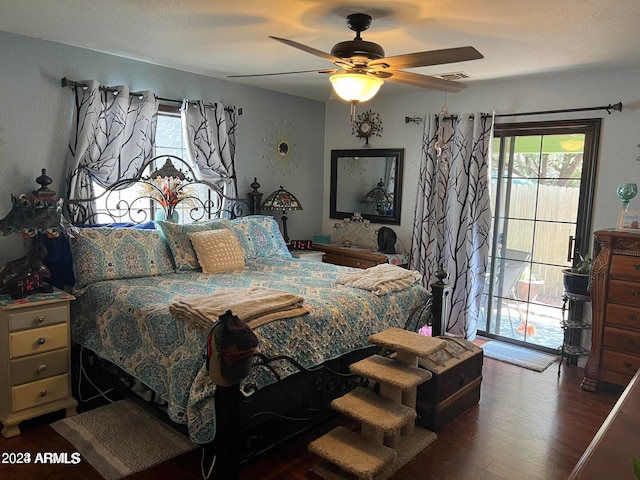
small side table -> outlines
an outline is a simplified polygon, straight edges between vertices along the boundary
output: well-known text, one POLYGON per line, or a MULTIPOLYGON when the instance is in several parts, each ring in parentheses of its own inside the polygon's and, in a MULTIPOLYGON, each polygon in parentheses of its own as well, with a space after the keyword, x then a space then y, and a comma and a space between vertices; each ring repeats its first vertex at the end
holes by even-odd
POLYGON ((56 288, 52 293, 36 293, 24 299, 15 300, 8 295, 0 295, 0 421, 3 426, 1 433, 4 438, 20 435, 19 422, 65 408, 67 416, 75 415, 77 402, 71 395, 69 306, 74 297, 56 288))
POLYGON ((587 295, 581 295, 568 292, 563 293, 562 319, 561 326, 563 330, 563 342, 560 348, 560 361, 558 367, 558 377, 561 372, 562 359, 566 356, 566 362, 568 366, 571 357, 589 356, 590 351, 580 346, 581 334, 582 330, 586 330, 591 329, 591 324, 583 322, 581 318, 576 318, 576 305, 591 302, 591 297, 587 295))

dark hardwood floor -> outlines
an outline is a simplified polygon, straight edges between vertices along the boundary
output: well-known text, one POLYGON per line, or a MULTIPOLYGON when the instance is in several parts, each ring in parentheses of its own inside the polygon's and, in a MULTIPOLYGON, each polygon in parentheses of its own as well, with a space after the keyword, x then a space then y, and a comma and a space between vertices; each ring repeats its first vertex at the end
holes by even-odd
MULTIPOLYGON (((554 480, 566 478, 613 406, 622 389, 611 386, 597 393, 581 391, 582 368, 564 366, 559 380, 557 376, 557 363, 540 373, 485 358, 480 403, 439 432, 437 440, 393 476, 393 480, 524 479, 554 480)), ((306 451, 306 444, 319 433, 314 432, 298 439, 244 468, 240 476, 241 480, 260 480, 317 479, 309 470, 317 459, 306 451)), ((75 452, 74 448, 47 425, 58 417, 25 422, 22 435, 9 439, 0 438, 0 452, 75 452)), ((85 460, 78 465, 59 465, 45 466, 0 464, 0 478, 5 480, 41 478, 70 480, 75 479, 102 479, 85 460)), ((200 480, 200 453, 198 449, 127 478, 133 480, 181 479, 200 480)), ((338 418, 335 423, 347 423, 338 418)))

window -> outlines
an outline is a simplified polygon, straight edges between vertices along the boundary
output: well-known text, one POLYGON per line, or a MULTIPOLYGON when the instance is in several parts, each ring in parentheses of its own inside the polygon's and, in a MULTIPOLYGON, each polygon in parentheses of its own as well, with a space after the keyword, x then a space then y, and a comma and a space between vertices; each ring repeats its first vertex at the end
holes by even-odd
MULTIPOLYGON (((178 106, 160 105, 157 119, 155 156, 164 155, 174 155, 184 159, 188 158, 185 144, 183 140, 180 111, 178 106)), ((113 192, 109 201, 112 215, 114 205, 118 204, 118 216, 122 215, 122 221, 129 221, 130 219, 141 222, 153 219, 154 209, 151 201, 138 200, 141 193, 135 186, 113 192)), ((105 193, 105 188, 94 182, 94 191, 97 198, 96 203, 98 217, 90 223, 110 223, 115 220, 107 213, 107 198, 100 196, 105 193)), ((154 168, 159 168, 163 165, 155 165, 154 168)))
POLYGON ((161 105, 158 113, 156 137, 156 148, 155 155, 173 155, 187 160, 187 154, 186 147, 183 140, 181 119, 179 107, 161 105))

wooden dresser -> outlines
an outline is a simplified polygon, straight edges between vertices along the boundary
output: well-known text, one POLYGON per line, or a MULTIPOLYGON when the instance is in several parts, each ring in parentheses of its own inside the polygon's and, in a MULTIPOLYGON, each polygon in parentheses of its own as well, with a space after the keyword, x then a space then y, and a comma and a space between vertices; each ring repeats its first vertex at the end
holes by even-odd
POLYGON ((626 386, 640 367, 640 234, 625 231, 607 230, 595 231, 595 257, 593 262, 591 283, 592 315, 592 342, 591 353, 585 366, 585 377, 582 383, 582 389, 589 391, 596 391, 599 380, 619 385, 626 386))
POLYGON ((338 245, 328 244, 314 244, 312 249, 325 252, 324 262, 334 264, 365 269, 383 263, 393 263, 404 267, 407 263, 406 254, 386 254, 369 249, 354 247, 342 247, 338 245))

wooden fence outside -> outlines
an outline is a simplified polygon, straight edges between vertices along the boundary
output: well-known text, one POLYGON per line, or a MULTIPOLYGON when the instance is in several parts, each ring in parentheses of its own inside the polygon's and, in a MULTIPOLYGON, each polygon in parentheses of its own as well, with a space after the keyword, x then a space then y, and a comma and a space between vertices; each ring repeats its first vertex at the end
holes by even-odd
MULTIPOLYGON (((531 288, 537 290, 537 295, 560 301, 564 290, 562 269, 570 266, 567 257, 569 235, 574 236, 580 189, 576 188, 541 185, 512 185, 509 205, 508 248, 531 252, 533 264, 531 269, 532 279, 537 281, 531 284, 531 288)), ((492 193, 495 199, 495 185, 492 193)))

